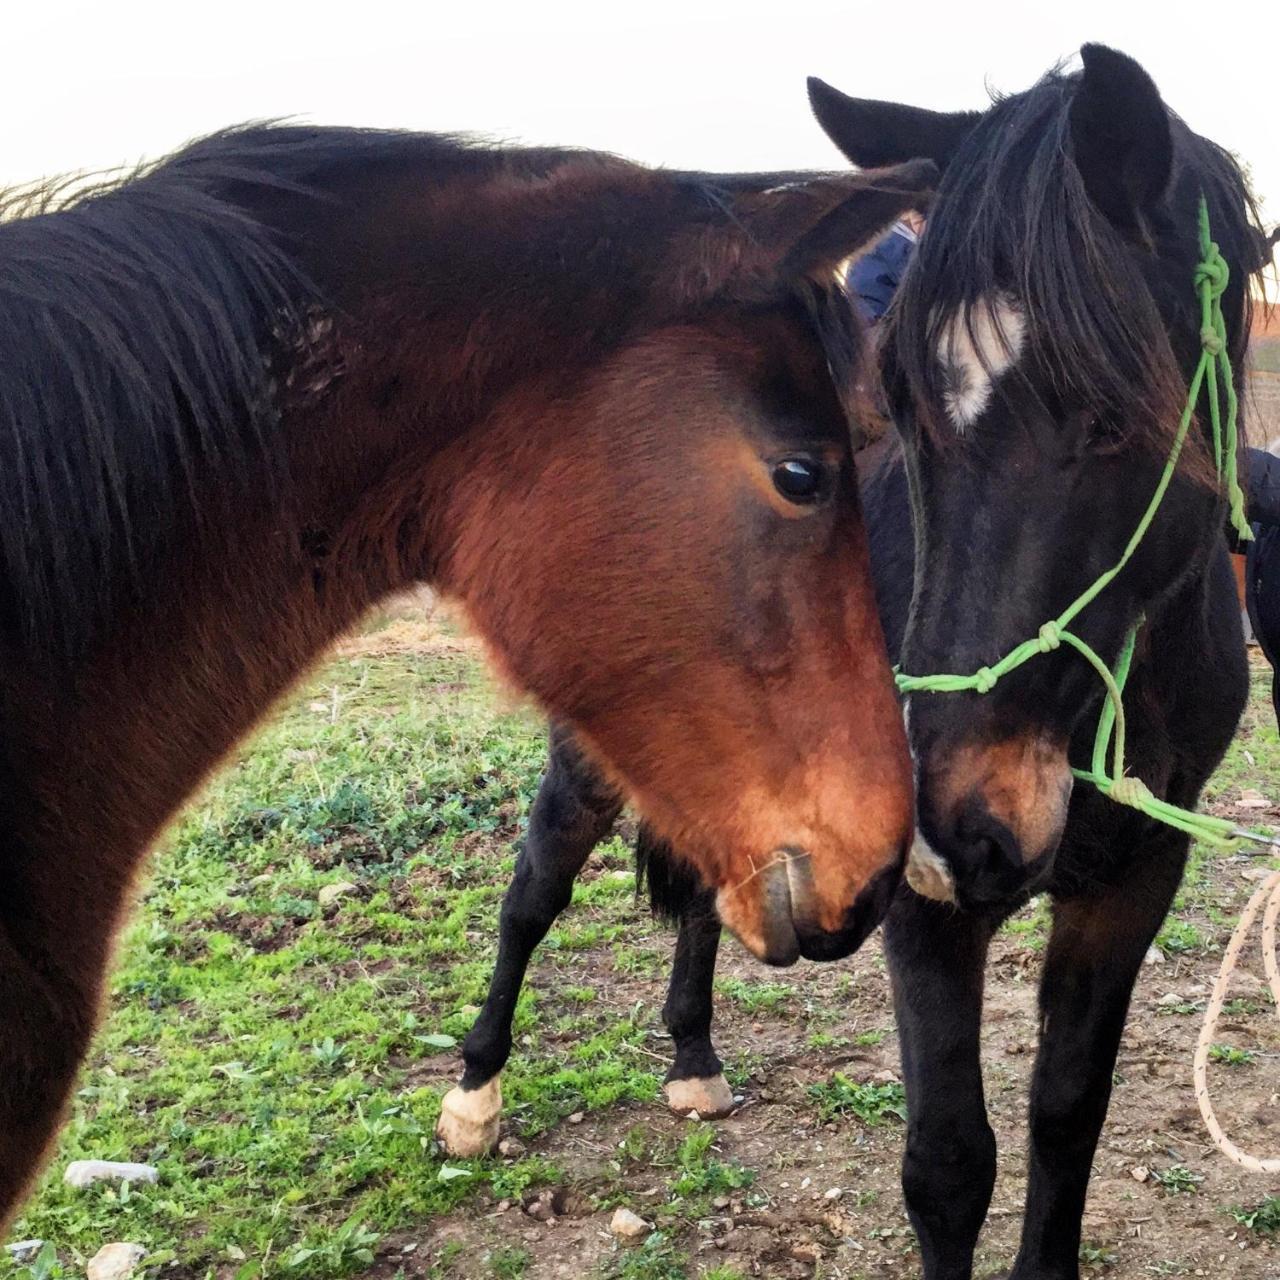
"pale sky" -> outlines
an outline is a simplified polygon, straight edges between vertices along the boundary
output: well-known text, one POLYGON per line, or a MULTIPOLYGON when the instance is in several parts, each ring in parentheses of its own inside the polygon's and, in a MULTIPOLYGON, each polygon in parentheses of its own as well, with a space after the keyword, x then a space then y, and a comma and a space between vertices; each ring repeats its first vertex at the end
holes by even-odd
POLYGON ((522 4, 421 0, 416 5, 367 0, 156 2, 150 0, 6 0, 0 41, 0 185, 71 170, 104 168, 162 154, 195 135, 250 118, 289 116, 320 122, 477 132, 510 140, 590 146, 673 167, 714 169, 831 168, 843 163, 808 115, 804 76, 816 73, 848 92, 950 109, 983 105, 986 86, 1018 90, 1088 39, 1110 43, 1143 61, 1175 111, 1246 160, 1273 219, 1280 217, 1280 4, 1273 0, 1231 0, 1214 4, 1076 0, 1050 5, 959 0, 948 3, 722 3, 528 1, 522 4))

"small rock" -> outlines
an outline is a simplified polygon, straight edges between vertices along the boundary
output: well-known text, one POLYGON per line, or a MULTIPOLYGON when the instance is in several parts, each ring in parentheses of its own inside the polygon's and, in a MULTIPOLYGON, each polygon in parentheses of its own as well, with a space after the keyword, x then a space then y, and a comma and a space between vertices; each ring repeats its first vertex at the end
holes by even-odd
POLYGON ((147 1164, 93 1160, 83 1160, 70 1163, 64 1173, 64 1183, 77 1188, 83 1188, 101 1181, 112 1181, 138 1183, 155 1183, 158 1179, 158 1168, 147 1164))
POLYGON ((685 1118, 690 1121, 696 1123, 701 1122, 702 1118, 701 1114, 696 1109, 692 1109, 687 1113, 685 1118))
POLYGON ((652 1225, 629 1209, 620 1206, 615 1211, 610 1223, 610 1232, 620 1240, 637 1240, 647 1237, 653 1230, 652 1225))
POLYGON ((526 1154, 527 1148, 518 1138, 508 1137, 501 1140, 498 1145, 498 1150, 501 1155, 510 1159, 517 1159, 522 1157, 526 1154))
POLYGON ((585 1120, 585 1113, 581 1111, 577 1111, 568 1116, 568 1123, 572 1125, 579 1125, 585 1120))
POLYGON ((341 899, 357 891, 357 886, 350 882, 338 882, 321 887, 317 896, 318 905, 323 909, 333 906, 341 899))
POLYGON ((504 1199, 499 1201, 496 1207, 496 1212, 501 1213, 507 1212, 511 1206, 511 1201, 508 1199, 504 1199))
POLYGON ((717 1209, 722 1210, 729 1207, 730 1201, 728 1197, 722 1195, 715 1197, 712 1201, 712 1206, 717 1209))
POLYGON ((1146 1183, 1150 1177, 1150 1171, 1148 1167, 1139 1165, 1130 1170, 1130 1174, 1133 1179, 1140 1183, 1146 1183))
POLYGON ((1157 1004, 1161 1006, 1172 1006, 1184 1003, 1183 998, 1179 993, 1173 992, 1168 992, 1158 1000, 1157 1004))
POLYGON ((843 1194, 843 1189, 839 1187, 832 1187, 824 1193, 824 1199, 833 1202, 839 1200, 843 1194))
POLYGON ((1241 871, 1241 876, 1244 880, 1257 882, 1263 881, 1269 878, 1273 873, 1271 869, 1264 867, 1251 867, 1241 871))
POLYGON ((419 1247, 419 1242, 409 1242, 402 1247, 401 1254, 413 1254, 419 1247))
POLYGON ((617 881, 629 881, 633 879, 634 872, 628 870, 614 869, 608 873, 608 878, 617 881))
POLYGON ((5 1250, 17 1264, 25 1264, 31 1261, 38 1255, 44 1244, 43 1240, 34 1239, 11 1243, 5 1246, 5 1250))
POLYGON ((895 1084, 900 1083, 899 1079, 894 1072, 887 1070, 883 1070, 875 1073, 872 1077, 873 1082, 887 1084, 895 1084))
POLYGON ((127 1280, 147 1251, 137 1243, 115 1242, 103 1246, 89 1261, 86 1268, 87 1280, 127 1280))
POLYGON ((1246 788, 1242 790, 1241 795, 1237 803, 1239 807, 1250 809, 1266 809, 1270 807, 1270 802, 1266 796, 1256 789, 1252 788, 1246 788))
POLYGON ((1143 961, 1144 965, 1151 966, 1163 964, 1165 959, 1163 954, 1158 947, 1153 945, 1148 948, 1143 961))

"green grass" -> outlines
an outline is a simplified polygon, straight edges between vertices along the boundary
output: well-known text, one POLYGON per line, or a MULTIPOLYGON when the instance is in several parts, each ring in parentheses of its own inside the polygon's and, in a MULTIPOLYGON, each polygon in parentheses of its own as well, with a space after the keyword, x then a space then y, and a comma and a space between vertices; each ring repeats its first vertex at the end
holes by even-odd
POLYGON ((1270 1196, 1250 1207, 1238 1207, 1228 1210, 1235 1221, 1249 1229, 1261 1234, 1272 1235, 1280 1230, 1280 1196, 1270 1196))
POLYGON ((776 983, 747 981, 734 977, 723 977, 715 979, 715 991, 731 999, 749 1014, 774 1013, 793 998, 794 992, 790 986, 776 983))
POLYGON ((1204 1180, 1204 1176, 1189 1169, 1183 1164, 1175 1164, 1164 1169, 1153 1171, 1153 1178, 1167 1191, 1174 1194, 1194 1194, 1204 1180))
POLYGON ((1257 1059, 1257 1055, 1254 1051, 1237 1048, 1223 1044, 1212 1044, 1209 1051, 1209 1057, 1211 1061, 1231 1066, 1243 1066, 1253 1064, 1257 1059))
MULTIPOLYGON (((233 1280, 341 1275, 364 1268, 383 1234, 431 1219, 469 1197, 507 1198, 560 1174, 543 1160, 442 1160, 432 1142, 441 1087, 484 993, 494 951, 496 911, 544 758, 544 727, 534 714, 498 710, 474 658, 456 651, 342 657, 308 684, 215 781, 169 835, 155 860, 142 908, 123 941, 104 1022, 51 1168, 11 1235, 55 1241, 62 1264, 78 1266, 108 1238, 133 1240, 192 1275, 240 1262, 233 1280), (146 1160, 161 1169, 156 1187, 72 1189, 59 1177, 68 1160, 87 1158, 146 1160), (321 886, 341 879, 357 886, 326 915, 315 901, 321 886)), ((553 993, 526 986, 515 1016, 519 1049, 503 1079, 508 1125, 523 1136, 541 1132, 570 1113, 657 1095, 655 1060, 640 1052, 655 1024, 654 1009, 601 1010, 580 981, 553 993), (572 1016, 572 1038, 549 1042, 559 1012, 572 1016)), ((636 919, 629 892, 617 884, 559 923, 565 951, 636 919)), ((24 1280, 58 1280, 56 1269, 27 1267, 24 1280)), ((18 1269, 0 1258, 0 1276, 18 1269)))
POLYGON ((906 1121, 905 1089, 898 1083, 860 1083, 852 1081, 841 1073, 837 1072, 827 1081, 811 1085, 806 1092, 817 1104, 820 1119, 825 1122, 839 1116, 854 1116, 868 1126, 876 1126, 890 1116, 906 1121))

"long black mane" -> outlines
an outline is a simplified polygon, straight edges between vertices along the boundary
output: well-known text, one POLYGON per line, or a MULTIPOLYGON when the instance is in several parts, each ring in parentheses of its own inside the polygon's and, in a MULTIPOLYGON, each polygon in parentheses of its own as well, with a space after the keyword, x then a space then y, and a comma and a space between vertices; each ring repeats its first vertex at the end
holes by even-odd
POLYGON ((1192 278, 1197 257, 1197 201, 1202 190, 1208 202, 1212 231, 1234 273, 1224 306, 1238 370, 1248 340, 1250 295, 1245 276, 1261 267, 1264 237, 1243 174, 1232 157, 1169 113, 1174 143, 1174 172, 1166 216, 1150 228, 1154 253, 1137 254, 1093 203, 1071 155, 1069 109, 1080 75, 1052 71, 1028 91, 996 100, 951 160, 936 198, 937 216, 930 223, 901 288, 889 329, 891 358, 920 408, 943 403, 945 373, 936 356, 947 326, 979 299, 1009 296, 1025 320, 1027 340, 1055 392, 1165 449, 1185 399, 1186 383, 1169 336, 1169 307, 1182 308, 1189 333, 1200 329, 1192 278), (1158 260, 1163 279, 1152 278, 1158 260))
MULTIPOLYGON (((455 167, 502 163, 505 153, 437 135, 269 124, 225 130, 126 177, 87 185, 59 180, 0 196, 0 624, 11 639, 54 651, 80 648, 112 593, 144 574, 148 558, 175 518, 198 518, 229 471, 256 459, 255 481, 267 489, 282 478, 273 366, 281 352, 295 350, 307 310, 320 300, 290 241, 259 212, 282 198, 307 194, 323 200, 358 190, 361 174, 371 166, 426 161, 442 177, 455 167)), ((552 154, 521 152, 523 168, 547 167, 552 154)))

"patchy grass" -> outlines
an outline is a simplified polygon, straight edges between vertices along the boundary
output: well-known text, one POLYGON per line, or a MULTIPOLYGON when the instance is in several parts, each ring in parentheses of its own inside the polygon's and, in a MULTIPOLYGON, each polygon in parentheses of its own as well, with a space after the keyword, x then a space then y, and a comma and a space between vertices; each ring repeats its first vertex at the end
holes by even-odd
POLYGON ((1204 1180, 1204 1175, 1193 1171, 1182 1164, 1174 1164, 1163 1169, 1153 1171, 1154 1180, 1168 1192, 1174 1194, 1192 1194, 1198 1191, 1200 1185, 1204 1180))
MULTIPOLYGON (((474 654, 433 630, 415 647, 340 657, 298 692, 173 828, 156 858, 142 907, 123 941, 107 1012, 52 1169, 13 1227, 13 1237, 55 1240, 61 1260, 78 1266, 108 1238, 138 1241, 160 1262, 192 1276, 242 1260, 234 1280, 341 1275, 367 1267, 383 1235, 442 1214, 469 1196, 511 1197, 559 1173, 541 1159, 442 1161, 433 1144, 438 1098, 483 995, 494 953, 496 911, 544 758, 544 727, 533 713, 496 706, 474 654), (147 1160, 162 1170, 156 1187, 72 1190, 59 1177, 67 1161, 88 1158, 147 1160), (357 887, 326 913, 316 901, 321 886, 339 880, 357 887)), ((503 1079, 509 1125, 523 1136, 539 1133, 574 1111, 656 1096, 655 1061, 639 1051, 653 1030, 653 1010, 638 1007, 620 1018, 571 986, 539 1009, 540 993, 530 986, 521 996, 514 1025, 522 1047, 503 1079), (574 1032, 563 1045, 553 1028, 563 1012, 574 1032)), ((623 886, 564 918, 558 930, 566 950, 622 927, 631 902, 623 886)), ((47 1258, 28 1280, 58 1280, 47 1258)))
POLYGON ((1228 1210, 1235 1221, 1252 1231, 1264 1234, 1273 1235, 1280 1230, 1280 1196, 1269 1196, 1251 1207, 1238 1207, 1228 1210))
POLYGON ((876 1126, 890 1116, 906 1121, 906 1100, 904 1087, 897 1082, 875 1083, 857 1083, 837 1071, 829 1080, 809 1086, 808 1094, 817 1104, 820 1118, 825 1122, 837 1116, 852 1115, 867 1125, 876 1126))

